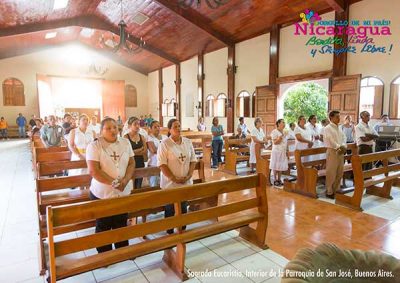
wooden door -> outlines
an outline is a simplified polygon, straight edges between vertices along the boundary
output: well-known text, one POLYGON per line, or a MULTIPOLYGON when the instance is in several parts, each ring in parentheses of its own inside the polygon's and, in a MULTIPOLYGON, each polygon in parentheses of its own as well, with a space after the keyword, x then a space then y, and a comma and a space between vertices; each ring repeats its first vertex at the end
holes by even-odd
POLYGON ((330 83, 330 89, 328 101, 328 113, 332 110, 336 110, 340 111, 342 119, 347 115, 351 116, 355 122, 358 121, 359 111, 360 87, 361 78, 361 74, 356 75, 352 75, 339 77, 332 77, 330 83))
POLYGON ((103 117, 108 116, 117 119, 120 115, 123 121, 125 121, 125 81, 121 80, 102 80, 102 113, 103 117))
POLYGON ((263 120, 264 124, 264 128, 263 129, 266 135, 269 135, 274 128, 275 130, 275 123, 277 119, 277 101, 276 88, 271 86, 256 87, 255 106, 255 117, 259 117, 263 120))

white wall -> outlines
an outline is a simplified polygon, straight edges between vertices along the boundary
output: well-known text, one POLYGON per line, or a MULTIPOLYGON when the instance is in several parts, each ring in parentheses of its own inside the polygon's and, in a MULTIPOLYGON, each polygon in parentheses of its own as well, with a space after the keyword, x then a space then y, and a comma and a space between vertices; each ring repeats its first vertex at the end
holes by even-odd
MULTIPOLYGON (((333 54, 318 54, 313 58, 310 54, 311 46, 304 46, 311 37, 310 35, 295 35, 295 26, 293 25, 281 29, 280 35, 279 74, 280 77, 286 76, 295 75, 328 70, 332 69, 333 61, 333 54)), ((321 15, 322 20, 334 20, 335 13, 331 12, 326 14, 321 15)))
POLYGON ((152 117, 157 120, 159 120, 159 110, 158 112, 159 106, 159 98, 158 77, 158 71, 154 71, 156 72, 149 73, 148 76, 148 102, 149 104, 148 113, 152 114, 152 117))
POLYGON ((147 98, 148 94, 147 76, 123 66, 79 45, 67 45, 69 46, 56 47, 25 55, 0 60, 0 80, 1 82, 10 77, 15 77, 23 82, 25 89, 25 106, 4 106, 0 102, 0 115, 5 117, 11 125, 15 123, 15 118, 19 112, 23 113, 27 118, 33 114, 38 115, 39 111, 37 91, 36 74, 41 74, 78 77, 95 77, 87 74, 88 67, 93 60, 100 65, 105 66, 109 69, 103 78, 110 80, 125 80, 125 83, 134 85, 137 89, 138 99, 138 108, 127 108, 127 115, 139 115, 146 114, 149 107, 147 98))
MULTIPOLYGON (((236 64, 238 67, 235 79, 235 102, 237 96, 242 90, 246 90, 252 95, 257 86, 267 85, 269 82, 269 57, 270 33, 236 44, 236 64)), ((254 126, 254 118, 250 118, 246 117, 245 122, 251 130, 254 126)), ((238 123, 238 113, 235 113, 234 129, 236 129, 238 123)))
POLYGON ((181 88, 181 98, 182 128, 196 129, 198 118, 198 111, 195 107, 198 101, 198 92, 197 69, 198 61, 197 56, 181 63, 181 77, 182 81, 181 88))
POLYGON ((348 54, 347 74, 362 74, 363 77, 368 76, 378 76, 384 83, 384 105, 383 112, 388 114, 389 106, 390 84, 394 78, 400 75, 400 68, 399 64, 400 60, 400 18, 398 14, 400 7, 400 1, 396 0, 387 0, 383 1, 373 0, 364 0, 350 6, 350 19, 365 20, 384 19, 392 21, 390 27, 392 34, 391 36, 374 36, 375 46, 389 46, 393 44, 391 55, 379 53, 366 53, 348 54))

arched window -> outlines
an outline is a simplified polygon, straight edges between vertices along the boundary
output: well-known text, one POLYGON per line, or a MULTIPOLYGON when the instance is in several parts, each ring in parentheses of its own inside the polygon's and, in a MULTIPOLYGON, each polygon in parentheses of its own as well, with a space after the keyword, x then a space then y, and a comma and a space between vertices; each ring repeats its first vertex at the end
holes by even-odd
POLYGON ((168 103, 168 117, 175 117, 176 115, 176 100, 177 99, 173 98, 170 101, 169 105, 168 103))
POLYGON ((256 116, 256 91, 254 91, 252 95, 252 117, 255 118, 256 116))
POLYGON ((360 98, 360 102, 359 111, 367 111, 371 114, 371 118, 375 119, 379 119, 382 114, 383 104, 383 82, 379 78, 373 77, 366 77, 361 80, 360 98))
POLYGON ((215 112, 215 116, 220 117, 226 117, 226 111, 227 97, 224 93, 220 93, 217 97, 216 102, 215 112))
POLYGON ((24 90, 24 86, 22 82, 19 80, 15 78, 9 78, 3 81, 3 105, 6 106, 25 106, 24 90))
POLYGON ((242 90, 238 95, 236 99, 236 109, 237 117, 250 117, 250 93, 245 90, 242 90))
POLYGON ((125 87, 125 107, 137 107, 137 91, 135 86, 128 84, 125 87))
POLYGON ((400 108, 399 102, 400 88, 400 76, 399 76, 393 80, 390 87, 390 97, 389 114, 390 118, 400 119, 399 107, 400 108))
POLYGON ((209 94, 206 99, 205 112, 205 116, 208 117, 213 117, 214 115, 214 103, 215 99, 213 95, 209 94))
POLYGON ((168 117, 168 107, 170 103, 169 99, 165 99, 162 104, 162 116, 164 117, 168 117))

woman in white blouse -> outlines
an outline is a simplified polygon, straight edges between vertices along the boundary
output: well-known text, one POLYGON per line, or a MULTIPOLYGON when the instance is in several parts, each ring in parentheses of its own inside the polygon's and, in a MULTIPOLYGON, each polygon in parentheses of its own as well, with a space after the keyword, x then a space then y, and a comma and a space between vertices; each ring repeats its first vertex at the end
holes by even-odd
MULTIPOLYGON (((150 132, 147 139, 148 157, 149 155, 147 167, 156 167, 157 165, 157 151, 159 146, 161 142, 167 138, 165 135, 161 135, 160 132, 160 124, 158 121, 154 120, 150 123, 149 128, 150 132)), ((150 186, 153 187, 158 186, 160 181, 160 177, 158 176, 150 176, 149 179, 150 186)))
MULTIPOLYGON (((157 152, 157 166, 160 166, 161 173, 160 188, 165 189, 184 186, 193 184, 192 176, 195 166, 197 160, 196 159, 194 148, 190 139, 181 136, 181 123, 176 119, 172 119, 167 123, 168 131, 168 138, 161 142, 157 152)), ((173 203, 165 206, 165 217, 172 217, 175 213, 173 203)), ((182 213, 187 213, 187 202, 181 202, 181 209, 182 213)), ((167 233, 172 234, 174 229, 168 229, 167 233)))
POLYGON ((254 172, 254 168, 256 164, 256 154, 255 147, 256 143, 264 145, 267 142, 265 134, 262 128, 263 122, 261 118, 257 117, 254 122, 255 127, 251 132, 251 136, 252 138, 250 146, 250 158, 249 162, 251 166, 251 172, 254 172))
POLYGON ((285 123, 283 119, 279 119, 276 123, 276 128, 271 132, 272 146, 272 150, 270 164, 270 168, 274 173, 274 186, 279 187, 283 186, 281 179, 281 173, 288 170, 288 159, 287 154, 288 150, 287 141, 287 135, 284 131, 285 127, 285 123))
MULTIPOLYGON (((89 118, 86 114, 82 114, 79 118, 79 127, 75 128, 70 131, 68 143, 69 148, 72 153, 71 157, 71 161, 82 160, 86 160, 86 149, 89 144, 96 138, 95 132, 88 127, 89 122, 89 118)), ((83 168, 81 169, 77 169, 69 170, 69 175, 79 175, 87 173, 87 168, 83 168)))
POLYGON ((305 127, 306 121, 305 117, 303 116, 299 116, 297 126, 294 131, 296 139, 295 144, 295 148, 300 150, 303 149, 311 148, 313 145, 312 137, 312 133, 305 127))
MULTIPOLYGON (((132 178, 135 168, 134 154, 128 140, 124 138, 119 137, 119 133, 117 124, 115 120, 111 118, 105 118, 101 123, 101 137, 89 144, 87 148, 86 155, 89 174, 93 177, 90 186, 90 200, 105 199, 129 195, 132 189, 132 178)), ((96 233, 127 226, 128 214, 122 214, 96 219, 96 233)), ((112 244, 96 248, 99 253, 108 251, 112 249, 112 244)), ((128 241, 114 243, 115 248, 128 246, 128 241)))

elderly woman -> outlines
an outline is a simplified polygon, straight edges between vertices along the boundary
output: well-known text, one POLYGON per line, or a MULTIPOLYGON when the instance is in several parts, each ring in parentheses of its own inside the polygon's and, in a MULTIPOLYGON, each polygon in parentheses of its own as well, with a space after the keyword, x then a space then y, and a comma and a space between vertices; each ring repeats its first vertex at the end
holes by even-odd
MULTIPOLYGON (((124 137, 128 139, 131 145, 134 155, 135 163, 137 168, 145 168, 145 161, 147 161, 147 149, 146 138, 140 134, 140 122, 139 118, 135 117, 130 117, 127 122, 129 131, 124 137)), ((134 188, 136 189, 140 188, 142 184, 143 178, 135 178, 134 188)))
MULTIPOLYGON (((88 127, 89 122, 89 118, 86 114, 82 114, 79 118, 79 125, 77 128, 71 129, 70 133, 68 137, 68 147, 72 153, 71 157, 71 161, 82 160, 86 160, 86 149, 89 144, 96 138, 95 132, 88 127)), ((81 169, 77 169, 69 170, 69 175, 78 175, 87 173, 87 168, 83 168, 81 169)))
MULTIPOLYGON (((90 188, 90 196, 91 200, 103 199, 107 199, 116 197, 129 195, 132 188, 132 183, 131 179, 134 173, 135 167, 134 154, 128 140, 124 138, 119 137, 119 133, 117 124, 115 120, 111 118, 105 118, 101 123, 101 137, 89 144, 86 152, 86 156, 89 173, 92 177, 90 188)), ((100 218, 96 220, 96 233, 127 226, 128 214, 121 214, 100 218)), ((96 248, 99 253, 112 250, 112 244, 96 248)), ((128 246, 128 240, 113 244, 116 248, 128 246)))
POLYGON ((251 132, 251 138, 252 138, 250 146, 250 160, 249 160, 251 167, 251 172, 252 172, 256 171, 254 170, 256 163, 256 154, 255 147, 256 143, 264 145, 267 141, 266 136, 262 128, 263 122, 261 118, 257 117, 254 122, 255 127, 251 132))
MULTIPOLYGON (((160 185, 161 189, 168 189, 193 184, 192 176, 196 162, 195 152, 191 140, 181 136, 181 123, 176 119, 171 119, 168 123, 168 138, 162 141, 158 148, 157 155, 157 164, 160 168, 161 172, 161 178, 160 185)), ((165 206, 165 217, 172 217, 175 213, 173 203, 165 206)), ((181 209, 182 213, 187 213, 187 202, 181 202, 181 209)), ((172 234, 174 229, 168 229, 167 233, 172 234)))

